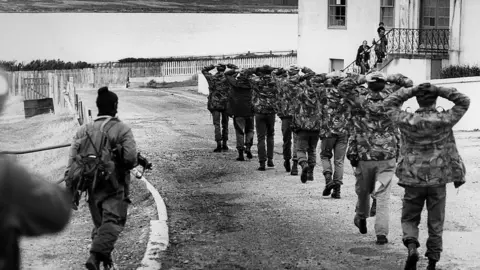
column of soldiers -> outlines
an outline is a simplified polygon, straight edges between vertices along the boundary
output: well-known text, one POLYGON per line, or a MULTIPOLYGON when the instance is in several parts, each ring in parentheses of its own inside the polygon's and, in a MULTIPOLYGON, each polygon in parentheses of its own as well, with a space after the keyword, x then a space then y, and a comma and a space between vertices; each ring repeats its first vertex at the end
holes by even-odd
POLYGON ((339 72, 317 74, 308 68, 293 65, 286 69, 267 66, 243 69, 231 64, 205 67, 202 71, 209 83, 208 105, 214 120, 217 147, 214 151, 228 150, 228 116, 233 117, 237 140, 238 161, 245 161, 244 154, 251 160, 255 124, 257 130, 259 170, 264 172, 265 166, 274 167, 273 157, 275 112, 282 121, 284 170, 298 176, 300 166, 300 179, 303 184, 314 180, 317 144, 320 139, 320 156, 325 184, 322 195, 340 199, 345 157, 350 161, 356 178, 355 189, 357 200, 353 223, 363 235, 367 233, 367 218, 375 216, 376 244, 383 245, 388 243, 391 186, 394 173, 399 179, 398 184, 405 189, 401 221, 403 233, 403 242, 407 249, 406 269, 416 269, 419 256, 418 227, 423 207, 426 200, 428 213, 428 235, 426 257, 430 260, 427 269, 435 269, 442 250, 442 236, 445 214, 446 184, 453 182, 456 189, 465 183, 465 167, 456 147, 452 128, 468 110, 470 102, 469 98, 455 89, 439 87, 426 83, 414 86, 412 80, 400 74, 386 75, 379 72, 362 75, 346 74, 339 72), (449 100, 455 104, 452 109, 440 113, 436 108, 436 101, 439 96, 449 100), (414 96, 420 108, 412 113, 401 110, 403 103, 414 96), (219 114, 224 116, 220 133, 220 118, 219 114), (216 66, 217 74, 210 73, 216 66))

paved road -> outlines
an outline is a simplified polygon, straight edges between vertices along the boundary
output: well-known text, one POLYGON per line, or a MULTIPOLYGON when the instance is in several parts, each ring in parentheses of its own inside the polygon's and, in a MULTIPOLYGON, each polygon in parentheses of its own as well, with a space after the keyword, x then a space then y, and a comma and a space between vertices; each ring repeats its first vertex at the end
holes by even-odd
MULTIPOLYGON (((392 191, 390 244, 376 247, 372 219, 368 220, 368 235, 361 235, 353 224, 355 197, 353 172, 347 162, 341 201, 322 197, 323 181, 320 164, 315 170, 315 181, 302 184, 298 176, 290 176, 282 167, 280 121, 276 122, 275 149, 275 167, 263 172, 257 171, 256 148, 254 144, 254 159, 243 162, 236 162, 234 127, 230 121, 230 151, 225 153, 211 153, 214 147, 212 119, 206 108, 206 98, 183 88, 151 91, 119 90, 119 117, 132 126, 140 148, 155 163, 155 170, 146 176, 160 192, 166 203, 169 214, 170 246, 161 256, 162 269, 402 269, 406 251, 401 242, 400 218, 402 189, 395 184, 392 191)), ((479 236, 480 221, 476 194, 478 190, 479 133, 464 133, 457 137, 467 164, 469 183, 457 194, 452 185, 449 190, 445 228, 444 254, 440 266, 444 269, 480 269, 479 247, 475 241, 479 236)), ((87 103, 94 104, 95 92, 80 91, 80 95, 87 103)), ((426 224, 421 223, 421 253, 425 251, 426 224)), ((426 265, 426 260, 422 258, 420 265, 423 269, 426 265)), ((423 221, 427 218, 424 212, 423 221)))

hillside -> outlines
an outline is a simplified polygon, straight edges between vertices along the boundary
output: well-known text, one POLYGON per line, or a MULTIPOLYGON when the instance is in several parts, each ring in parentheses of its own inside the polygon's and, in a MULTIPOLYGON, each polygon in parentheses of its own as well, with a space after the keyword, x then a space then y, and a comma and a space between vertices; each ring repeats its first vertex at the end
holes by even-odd
POLYGON ((252 0, 178 0, 170 1, 148 0, 104 0, 96 1, 80 0, 76 1, 44 0, 29 1, 21 0, 5 0, 0 2, 0 11, 4 12, 96 12, 135 13, 140 12, 163 13, 297 13, 297 5, 284 6, 272 3, 280 1, 252 0))

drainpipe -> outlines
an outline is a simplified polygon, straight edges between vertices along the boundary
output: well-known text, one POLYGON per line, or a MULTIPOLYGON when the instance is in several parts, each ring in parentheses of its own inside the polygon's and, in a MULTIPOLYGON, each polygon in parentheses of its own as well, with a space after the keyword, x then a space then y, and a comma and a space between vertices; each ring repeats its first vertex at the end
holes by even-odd
POLYGON ((454 0, 453 12, 452 21, 452 26, 450 30, 450 49, 449 53, 450 55, 449 59, 450 65, 460 65, 461 44, 462 26, 463 4, 463 0, 454 0), (454 30, 457 31, 456 35, 453 34, 454 30))

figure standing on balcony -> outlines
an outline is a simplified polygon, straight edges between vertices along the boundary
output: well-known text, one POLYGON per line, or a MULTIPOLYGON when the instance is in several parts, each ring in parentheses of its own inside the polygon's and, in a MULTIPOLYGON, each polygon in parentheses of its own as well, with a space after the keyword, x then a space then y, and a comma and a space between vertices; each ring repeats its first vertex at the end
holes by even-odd
POLYGON ((470 104, 470 100, 467 96, 453 88, 438 87, 426 83, 413 88, 403 88, 388 97, 383 103, 391 120, 399 127, 402 139, 399 163, 396 172, 399 179, 398 184, 405 189, 403 203, 401 223, 403 232, 403 243, 408 249, 408 255, 405 270, 415 269, 419 256, 417 249, 420 245, 418 241, 419 231, 419 225, 423 207, 426 201, 428 213, 428 239, 426 244, 427 250, 425 255, 429 260, 428 270, 434 270, 442 252, 442 236, 445 216, 446 194, 446 184, 453 182, 455 187, 458 188, 465 183, 465 166, 457 149, 452 128, 466 113, 470 104), (455 105, 452 109, 442 112, 436 110, 436 101, 439 96, 452 101, 455 105), (401 110, 403 103, 415 96, 420 108, 416 112, 412 113, 401 110))
POLYGON ((360 74, 364 74, 370 70, 369 62, 370 58, 370 47, 368 46, 368 42, 364 39, 362 46, 361 44, 357 51, 356 61, 356 65, 360 67, 361 71, 360 74))
POLYGON ((228 151, 227 140, 228 142, 228 130, 229 118, 227 114, 227 106, 230 88, 230 87, 224 75, 226 68, 225 64, 219 64, 215 66, 213 65, 207 66, 202 69, 202 73, 205 77, 209 86, 209 92, 207 106, 208 110, 211 112, 215 129, 215 139, 217 146, 214 152, 228 151), (213 75, 209 72, 216 67, 217 73, 213 75))
POLYGON ((377 29, 378 37, 379 35, 379 40, 377 41, 373 40, 373 43, 375 47, 375 52, 377 59, 375 66, 377 66, 377 64, 381 64, 386 56, 388 41, 385 34, 385 30, 382 26, 377 29))

